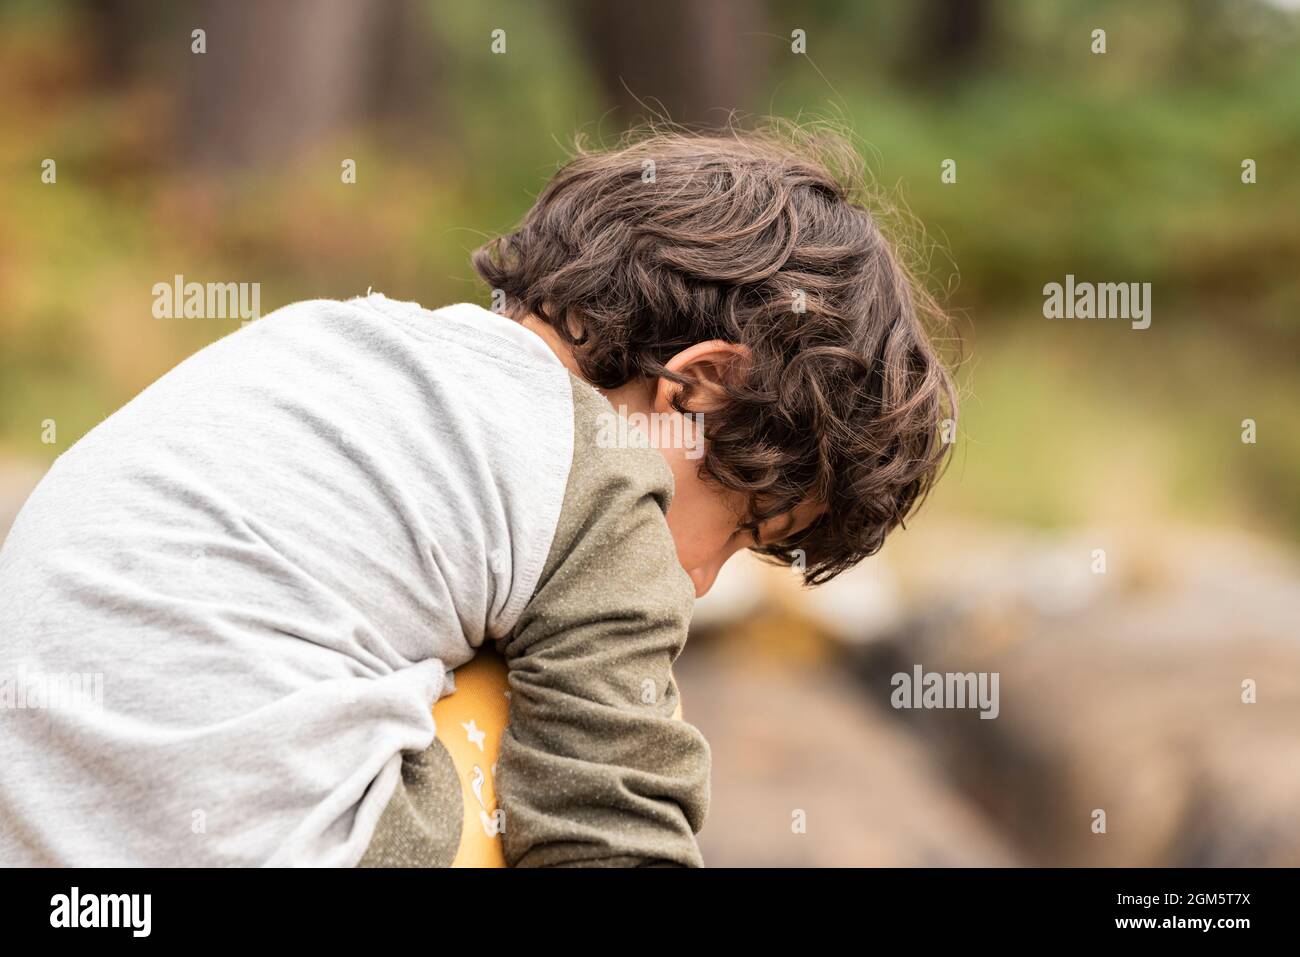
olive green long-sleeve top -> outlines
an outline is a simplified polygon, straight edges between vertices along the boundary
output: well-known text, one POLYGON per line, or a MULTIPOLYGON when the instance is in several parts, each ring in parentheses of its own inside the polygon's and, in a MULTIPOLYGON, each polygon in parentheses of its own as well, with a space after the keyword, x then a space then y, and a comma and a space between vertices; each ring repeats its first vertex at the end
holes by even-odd
MULTIPOLYGON (((504 851, 513 866, 702 866, 696 839, 708 808, 710 760, 708 744, 696 728, 673 716, 679 699, 671 667, 683 648, 693 601, 693 585, 678 564, 665 518, 672 494, 672 476, 659 453, 647 447, 608 448, 600 439, 614 410, 600 394, 574 377, 574 457, 555 536, 535 593, 511 635, 496 642, 509 667, 510 719, 496 767, 496 792, 505 816, 504 851)), ((447 750, 436 740, 426 753, 409 756, 403 783, 380 820, 363 866, 448 865, 456 854, 462 820, 459 784, 447 750)))

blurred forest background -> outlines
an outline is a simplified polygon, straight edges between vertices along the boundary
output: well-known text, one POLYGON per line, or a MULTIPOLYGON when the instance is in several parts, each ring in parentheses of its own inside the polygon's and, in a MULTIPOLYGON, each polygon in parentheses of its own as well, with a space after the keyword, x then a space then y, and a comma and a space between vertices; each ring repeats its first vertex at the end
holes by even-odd
POLYGON ((188 281, 260 282, 263 313, 296 299, 382 293, 430 305, 488 299, 469 267, 467 252, 520 217, 578 134, 610 142, 648 109, 687 124, 719 125, 731 112, 843 123, 859 144, 879 189, 906 216, 896 237, 955 316, 964 342, 963 415, 954 463, 926 509, 873 560, 820 592, 804 592, 789 572, 737 560, 700 608, 697 632, 679 666, 687 712, 715 749, 715 805, 702 842, 711 864, 1300 864, 1300 589, 1295 547, 1300 535, 1300 2, 1277 0, 790 2, 786 0, 282 1, 7 0, 0 14, 0 531, 53 457, 179 360, 239 326, 239 319, 154 319, 152 286, 182 273, 188 281), (1002 715, 891 710, 889 676, 920 662, 928 670, 998 670, 1002 715), (1071 273, 1080 281, 1152 283, 1152 325, 1043 319, 1043 285, 1071 273), (57 160, 57 184, 41 183, 43 159, 57 160), (1245 679, 1258 682, 1258 704, 1241 703, 1245 679), (940 182, 943 160, 957 161, 957 183, 940 182), (342 160, 356 160, 356 184, 341 183, 342 160), (1106 29, 1106 53, 1090 52, 1095 28, 1106 29), (193 29, 205 29, 206 53, 191 53, 193 29), (1241 181, 1245 158, 1257 163, 1258 183, 1241 181), (1095 809, 1107 810, 1107 833, 1092 830, 1095 809), (1246 418, 1257 422, 1257 442, 1241 441, 1246 418), (492 31, 505 30, 505 53, 492 53, 492 31))

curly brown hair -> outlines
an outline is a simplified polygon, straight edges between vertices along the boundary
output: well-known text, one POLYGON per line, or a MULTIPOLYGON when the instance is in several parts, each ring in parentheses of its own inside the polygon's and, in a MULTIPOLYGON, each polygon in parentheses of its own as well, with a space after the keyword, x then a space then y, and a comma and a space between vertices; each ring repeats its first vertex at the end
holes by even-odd
POLYGON ((518 320, 530 313, 551 326, 571 348, 583 377, 599 388, 616 388, 638 377, 666 377, 684 386, 675 403, 682 413, 691 407, 693 380, 669 371, 664 363, 692 344, 717 338, 746 347, 749 358, 724 387, 722 403, 703 417, 706 442, 701 475, 747 496, 749 530, 811 502, 820 516, 795 536, 754 549, 779 562, 802 565, 809 586, 826 581, 876 552, 932 487, 949 448, 940 423, 955 423, 956 395, 951 377, 932 344, 922 319, 943 314, 901 263, 858 196, 865 191, 858 153, 839 134, 793 128, 709 134, 648 130, 609 151, 581 150, 555 174, 516 230, 485 243, 471 258, 480 278, 506 296, 507 312, 518 320))

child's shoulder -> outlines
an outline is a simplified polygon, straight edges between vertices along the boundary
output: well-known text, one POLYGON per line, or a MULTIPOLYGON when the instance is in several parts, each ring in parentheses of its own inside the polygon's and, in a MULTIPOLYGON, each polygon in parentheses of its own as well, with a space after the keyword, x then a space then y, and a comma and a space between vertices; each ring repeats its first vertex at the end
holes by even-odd
POLYGON ((538 337, 513 320, 473 303, 463 302, 430 309, 416 302, 393 299, 373 290, 348 300, 324 299, 303 300, 280 307, 243 331, 265 330, 267 334, 302 338, 328 332, 358 340, 406 338, 447 348, 472 351, 495 362, 527 371, 541 372, 561 382, 566 375, 562 364, 538 337))

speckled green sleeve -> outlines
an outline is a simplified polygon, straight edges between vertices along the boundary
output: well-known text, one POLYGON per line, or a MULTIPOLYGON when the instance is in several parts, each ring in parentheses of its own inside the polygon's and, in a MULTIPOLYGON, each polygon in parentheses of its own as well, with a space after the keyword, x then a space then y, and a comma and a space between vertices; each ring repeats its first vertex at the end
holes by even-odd
POLYGON ((509 668, 510 724, 502 742, 496 777, 497 793, 507 821, 503 844, 508 863, 518 866, 702 866, 696 836, 707 814, 711 752, 698 729, 673 716, 679 694, 670 668, 683 648, 694 598, 692 582, 679 565, 664 517, 672 494, 672 476, 658 451, 647 448, 606 448, 598 441, 603 417, 616 414, 601 394, 574 378, 574 460, 554 541, 536 593, 511 636, 498 643, 509 668))

